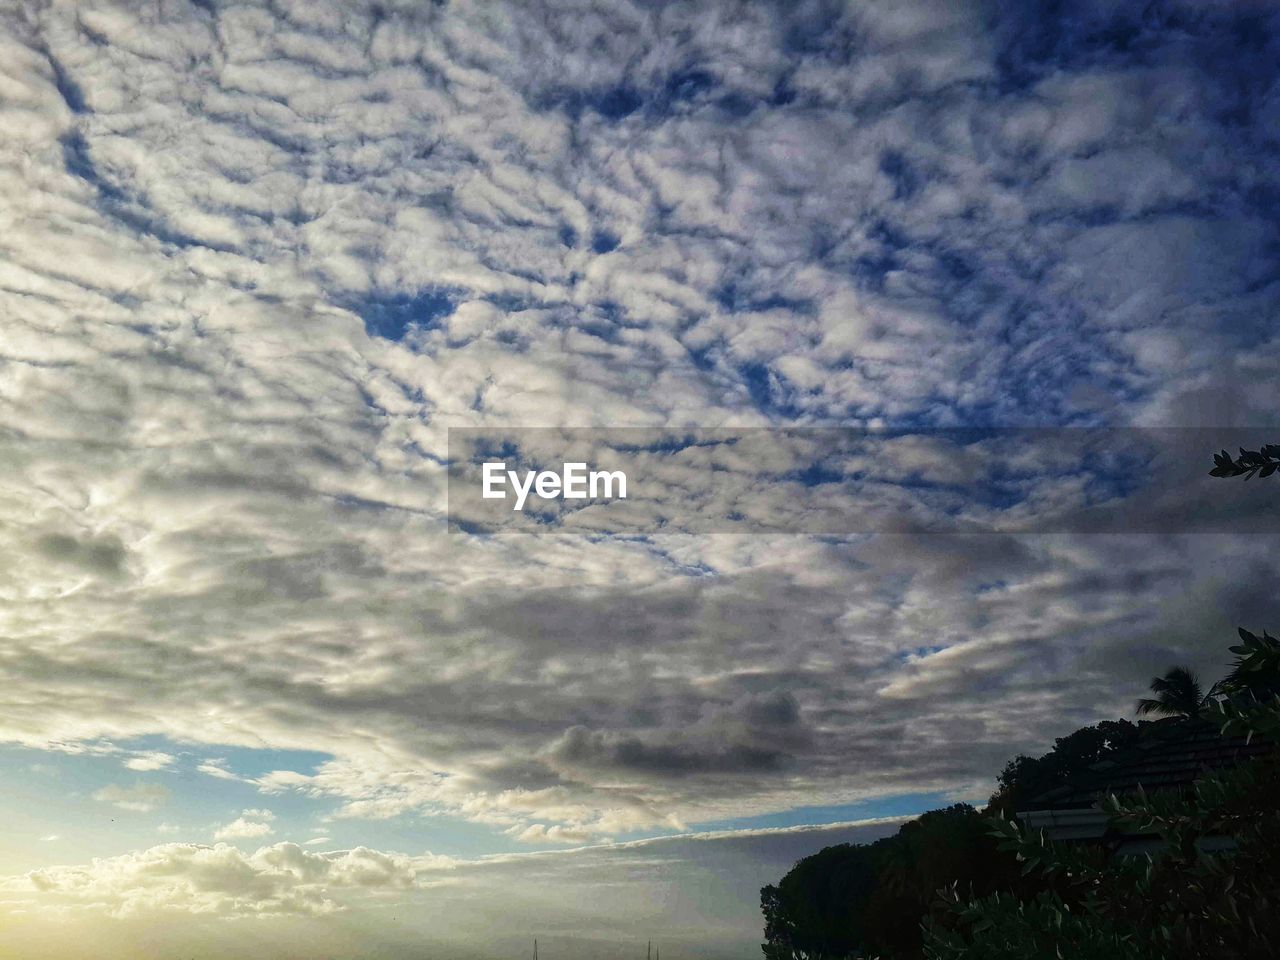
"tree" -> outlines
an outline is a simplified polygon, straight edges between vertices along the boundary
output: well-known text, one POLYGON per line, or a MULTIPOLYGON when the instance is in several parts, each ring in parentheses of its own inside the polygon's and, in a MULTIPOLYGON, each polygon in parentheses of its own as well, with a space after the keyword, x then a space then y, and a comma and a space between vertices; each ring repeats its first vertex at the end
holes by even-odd
POLYGON ((1199 715, 1219 693, 1219 686, 1215 684, 1208 695, 1204 695, 1199 679, 1188 667, 1176 666, 1166 672, 1164 676, 1152 678, 1149 689, 1156 697, 1138 699, 1136 712, 1140 716, 1154 714, 1165 716, 1193 717, 1199 715))
MULTIPOLYGON (((1126 833, 1153 831, 1166 842, 1158 858, 1116 858, 1107 844, 1061 849, 1022 829, 1012 815, 1029 801, 1139 743, 1149 723, 1104 721, 1057 739, 1049 752, 1038 758, 1019 756, 1007 764, 984 817, 965 804, 930 812, 903 826, 896 835, 867 846, 834 846, 799 862, 778 885, 761 890, 767 930, 763 949, 768 960, 809 960, 863 957, 899 960, 1247 960, 1280 955, 1280 753, 1196 783, 1190 796, 1161 794, 1106 801, 1112 824, 1126 833), (1231 855, 1214 854, 1201 841, 1234 841, 1231 855)), ((1150 712, 1220 720, 1226 732, 1253 732, 1280 743, 1280 640, 1241 629, 1232 673, 1205 694, 1191 670, 1176 667, 1153 681, 1150 712)))
POLYGON ((799 861, 778 884, 761 889, 761 906, 766 920, 763 951, 768 960, 810 960, 853 957, 919 958, 922 945, 921 920, 940 888, 953 883, 978 895, 1017 883, 1018 866, 1014 858, 999 851, 981 813, 965 803, 929 812, 903 825, 897 834, 868 845, 837 845, 799 861))
POLYGON ((1088 770, 1100 761, 1133 744, 1139 736, 1140 727, 1126 720, 1101 722, 1056 739, 1052 750, 1037 759, 1021 755, 1008 762, 998 779, 998 786, 988 803, 988 812, 1011 816, 1020 804, 1088 770))
MULTIPOLYGON (((1102 847, 1070 848, 1050 842, 1013 821, 994 818, 991 822, 1004 850, 1018 855, 1026 872, 1044 877, 1047 887, 1031 898, 997 894, 979 899, 967 898, 954 889, 942 892, 939 915, 927 920, 924 956, 929 960, 1258 960, 1280 955, 1280 755, 1273 753, 1196 783, 1190 796, 1163 794, 1106 800, 1105 809, 1112 825, 1122 831, 1152 832, 1162 838, 1162 851, 1150 857, 1119 857, 1102 847), (1230 838, 1229 849, 1221 849, 1223 838, 1230 838)), ((1241 696, 1209 706, 1227 734, 1255 733, 1276 741, 1280 736, 1280 698, 1262 706, 1250 697, 1241 696)))
POLYGON ((1247 693, 1259 700, 1268 700, 1280 694, 1280 641, 1265 632, 1260 637, 1243 628, 1238 629, 1242 644, 1229 648, 1237 657, 1229 674, 1222 682, 1223 689, 1235 693, 1247 693))
POLYGON ((1239 458, 1233 458, 1226 450, 1214 455, 1215 467, 1209 472, 1212 477, 1231 477, 1244 476, 1247 481, 1257 474, 1264 479, 1280 469, 1280 445, 1269 444, 1256 451, 1250 451, 1240 448, 1239 458))
POLYGON ((765 942, 761 947, 769 960, 813 960, 853 956, 859 953, 865 940, 864 926, 867 906, 879 875, 879 848, 886 842, 882 840, 870 845, 841 844, 829 847, 799 861, 778 884, 761 889, 761 905, 765 918, 765 942))

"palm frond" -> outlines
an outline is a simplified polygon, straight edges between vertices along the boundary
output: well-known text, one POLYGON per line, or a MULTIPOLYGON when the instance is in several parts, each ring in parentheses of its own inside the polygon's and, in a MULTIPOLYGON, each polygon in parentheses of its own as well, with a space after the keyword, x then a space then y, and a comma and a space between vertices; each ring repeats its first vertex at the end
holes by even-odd
POLYGON ((1162 701, 1149 698, 1142 698, 1137 701, 1136 714, 1140 716, 1144 716, 1152 714, 1164 714, 1168 713, 1170 709, 1168 705, 1162 701))

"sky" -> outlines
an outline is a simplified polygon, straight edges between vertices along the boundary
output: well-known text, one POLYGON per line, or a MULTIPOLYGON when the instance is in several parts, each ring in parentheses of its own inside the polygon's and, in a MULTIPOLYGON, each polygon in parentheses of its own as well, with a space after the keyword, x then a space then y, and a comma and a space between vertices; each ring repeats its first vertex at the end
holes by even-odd
POLYGON ((1280 382, 1280 21, 1264 2, 574 2, 8 2, 0 10, 0 752, 0 957, 525 957, 600 957, 662 945, 669 958, 759 956, 758 889, 825 844, 873 839, 932 806, 986 800, 1005 761, 1090 722, 1129 715, 1151 676, 1178 661, 1219 676, 1236 627, 1277 628, 1275 514, 1264 484, 1214 483, 1222 514, 1196 525, 1208 501, 1087 451, 1070 464, 1055 438, 1088 427, 1112 438, 1164 436, 1194 474, 1219 446, 1280 441, 1274 402, 1280 382), (637 456, 652 479, 635 525, 501 533, 449 524, 450 431, 558 428, 598 445, 621 430, 748 431, 766 444, 749 455, 637 456), (786 429, 890 430, 894 443, 834 463, 794 449, 786 429), (671 511, 738 517, 732 488, 781 524, 732 534, 671 523, 671 511), (1104 499, 1123 520, 1099 532, 1068 521, 1002 529, 992 517, 1071 516, 1104 499), (837 524, 805 525, 818 493, 858 480, 837 524), (929 430, 994 429, 960 458, 931 445, 929 430), (996 441, 1038 435, 1035 457, 996 441))

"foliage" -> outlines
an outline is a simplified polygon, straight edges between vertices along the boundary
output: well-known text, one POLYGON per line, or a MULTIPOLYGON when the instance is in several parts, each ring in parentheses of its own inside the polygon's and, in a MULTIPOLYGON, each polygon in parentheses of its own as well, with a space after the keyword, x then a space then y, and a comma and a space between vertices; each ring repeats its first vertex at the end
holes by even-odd
POLYGON ((1010 761, 999 776, 997 789, 988 803, 988 811, 1009 816, 1023 802, 1088 770, 1099 762, 1135 743, 1142 728, 1126 720, 1100 722, 1093 726, 1082 728, 1065 737, 1057 738, 1050 752, 1036 759, 1021 754, 1010 761))
POLYGON ((1237 655, 1231 671, 1222 683, 1223 688, 1234 693, 1248 693, 1258 700, 1268 700, 1280 694, 1280 641, 1265 632, 1260 637, 1242 628, 1238 628, 1242 643, 1231 647, 1231 652, 1237 655))
POLYGON ((897 957, 920 957, 922 933, 920 921, 940 887, 955 882, 982 894, 1017 881, 1018 871, 1014 857, 999 852, 982 815, 969 805, 960 804, 927 813, 904 825, 896 835, 868 845, 842 845, 830 847, 800 861, 779 883, 761 890, 761 904, 766 920, 764 954, 771 960, 784 960, 887 955, 897 957))
MULTIPOLYGON (((1106 810, 1114 827, 1131 833, 1150 831, 1162 852, 1153 858, 1117 858, 1103 845, 1062 848, 1022 829, 1012 815, 1034 797, 1071 780, 1138 743, 1148 722, 1105 721, 1057 739, 1051 751, 1038 758, 1018 756, 1007 764, 984 817, 965 804, 931 812, 903 826, 896 835, 869 845, 831 847, 799 862, 778 885, 761 890, 766 926, 765 956, 771 960, 835 960, 848 957, 878 957, 884 960, 1002 960, 1208 960, 1280 956, 1280 753, 1196 783, 1187 796, 1160 794, 1108 800, 1106 810), (1228 836, 1235 842, 1233 853, 1214 852, 1201 841, 1228 836)), ((1152 685, 1164 712, 1213 719, 1229 734, 1255 733, 1280 744, 1280 640, 1241 629, 1232 672, 1204 695, 1190 670, 1175 667, 1152 685)))
POLYGON ((869 845, 844 844, 828 847, 802 860, 777 884, 764 887, 761 892, 761 906, 766 919, 764 953, 771 960, 816 960, 823 957, 843 957, 855 955, 859 947, 867 904, 878 877, 878 848, 884 841, 869 845))
MULTIPOLYGON (((995 894, 980 899, 964 898, 954 886, 942 894, 944 914, 928 921, 924 954, 930 960, 1051 960, 1226 960, 1280 956, 1280 763, 1274 753, 1196 783, 1190 795, 1165 794, 1106 800, 1110 825, 1123 832, 1150 832, 1162 841, 1158 855, 1139 857, 1115 856, 1102 846, 1067 847, 1047 841, 1041 833, 1028 831, 1015 821, 995 818, 991 821, 1001 849, 1016 855, 1026 873, 1041 876, 1049 887, 1031 899, 995 894), (1212 839, 1230 837, 1234 849, 1214 852, 1212 839)), ((1239 696, 1209 706, 1226 732, 1280 736, 1280 698, 1264 706, 1250 698, 1239 696)))
POLYGON ((1226 450, 1214 455, 1215 467, 1210 471, 1210 475, 1216 477, 1230 477, 1245 476, 1246 481, 1256 474, 1264 478, 1269 476, 1280 468, 1280 445, 1269 444, 1256 451, 1248 451, 1241 447, 1239 457, 1233 458, 1226 450))
POLYGON ((1210 704, 1219 691, 1219 686, 1215 685, 1206 696, 1196 675, 1188 667, 1176 666, 1167 671, 1164 676, 1153 678, 1149 687, 1155 698, 1143 698, 1138 701, 1136 711, 1139 716, 1154 714, 1165 716, 1196 716, 1210 704))

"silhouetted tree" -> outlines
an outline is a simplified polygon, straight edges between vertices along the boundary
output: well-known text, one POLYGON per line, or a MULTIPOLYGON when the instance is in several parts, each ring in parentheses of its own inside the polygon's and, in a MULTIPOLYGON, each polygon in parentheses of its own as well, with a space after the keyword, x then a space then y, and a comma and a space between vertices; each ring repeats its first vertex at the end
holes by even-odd
POLYGON ((970 805, 960 804, 926 813, 902 826, 896 835, 865 845, 837 845, 799 861, 778 884, 762 888, 761 905, 765 918, 764 955, 771 960, 809 960, 860 957, 919 958, 922 942, 921 920, 940 888, 952 884, 978 895, 1016 883, 1019 868, 1015 858, 999 853, 983 816, 970 805))
MULTIPOLYGON (((1280 754, 1273 753, 1198 781, 1192 792, 1107 799, 1103 808, 1118 831, 1153 831, 1164 843, 1159 854, 1149 857, 1117 857, 1101 846, 1071 847, 1054 843, 1012 821, 992 818, 992 830, 1002 838, 1002 850, 1016 854, 1028 872, 1044 877, 1050 885, 1031 898, 998 894, 974 900, 955 890, 943 891, 940 914, 930 919, 923 953, 928 960, 1257 960, 1280 955, 1280 754), (1231 838, 1231 849, 1222 851, 1220 842, 1223 838, 1231 838)), ((1225 733, 1262 735, 1274 741, 1280 736, 1280 700, 1263 705, 1244 695, 1215 703, 1207 713, 1221 722, 1225 733)))
POLYGON ((1008 816, 1025 801, 1067 781, 1115 753, 1132 745, 1139 735, 1140 727, 1127 720, 1101 722, 1056 739, 1052 750, 1038 758, 1021 755, 1008 762, 999 776, 997 789, 988 802, 988 812, 1008 816))
POLYGON ((1234 458, 1225 450, 1214 456, 1215 465, 1209 475, 1216 477, 1231 477, 1244 476, 1247 481, 1256 474, 1264 478, 1269 476, 1280 469, 1280 445, 1269 444, 1256 451, 1248 451, 1241 447, 1239 457, 1234 458))
POLYGON ((1175 666, 1167 671, 1164 676, 1153 678, 1149 688, 1155 698, 1142 698, 1137 701, 1136 713, 1140 716, 1149 715, 1193 717, 1199 715, 1219 693, 1219 687, 1216 683, 1208 694, 1204 693, 1198 677, 1186 666, 1175 666))
MULTIPOLYGON (((1059 960, 1212 960, 1277 956, 1280 931, 1280 755, 1197 783, 1193 798, 1160 794, 1108 802, 1117 826, 1155 830, 1169 840, 1169 849, 1157 860, 1114 858, 1104 845, 1073 852, 1054 849, 1019 826, 1012 814, 1028 801, 1139 742, 1148 723, 1104 721, 1056 739, 1052 750, 1040 757, 1017 756, 1006 765, 984 817, 965 804, 929 812, 873 845, 831 847, 801 861, 777 884, 760 891, 766 922, 764 953, 769 960, 834 960, 863 957, 884 960, 1059 960), (1197 840, 1228 835, 1234 838, 1239 852, 1228 857, 1203 853, 1197 840), (1254 952, 1237 952, 1248 943, 1260 945, 1254 952), (945 904, 934 893, 946 888, 945 904), (933 932, 926 941, 922 922, 933 932)), ((1274 740, 1280 738, 1280 648, 1280 640, 1241 629, 1232 672, 1205 694, 1196 676, 1183 666, 1153 680, 1147 713, 1221 720, 1228 732, 1252 731, 1274 740)))
POLYGON ((1260 637, 1243 628, 1238 629, 1242 643, 1229 649, 1237 655, 1231 671, 1221 683, 1222 689, 1235 693, 1246 693, 1259 700, 1267 700, 1280 695, 1280 641, 1265 632, 1260 637))
POLYGON ((856 956, 865 941, 866 908, 879 877, 879 850, 885 840, 868 845, 841 844, 829 847, 799 861, 778 884, 761 889, 761 905, 765 918, 765 942, 761 947, 768 960, 811 960, 856 956))

